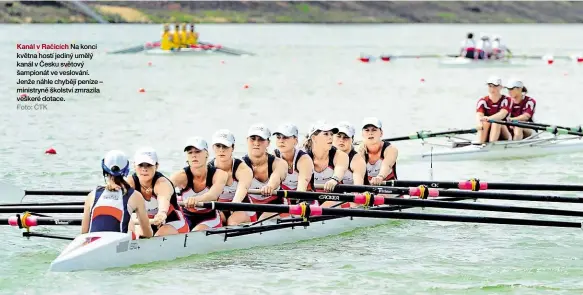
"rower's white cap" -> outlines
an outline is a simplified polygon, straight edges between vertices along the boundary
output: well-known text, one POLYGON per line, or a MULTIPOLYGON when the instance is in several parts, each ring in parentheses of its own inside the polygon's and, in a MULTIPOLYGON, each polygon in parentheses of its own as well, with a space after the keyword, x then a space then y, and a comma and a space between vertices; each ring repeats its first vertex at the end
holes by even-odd
POLYGON ((502 84, 502 79, 497 76, 492 76, 487 79, 486 84, 493 84, 497 86, 503 85, 502 84))
POLYGON ((137 165, 144 163, 145 163, 152 165, 156 165, 158 162, 158 157, 156 152, 153 148, 149 147, 145 147, 138 149, 134 155, 134 164, 137 165))
POLYGON ((201 137, 192 137, 188 139, 184 147, 184 151, 186 152, 189 147, 193 147, 199 150, 207 150, 208 152, 208 145, 206 141, 201 137))
POLYGON ((231 147, 235 144, 235 138, 233 134, 227 129, 220 129, 213 134, 212 139, 212 144, 221 144, 226 146, 231 147))
POLYGON ((312 136, 315 132, 320 131, 330 131, 334 134, 338 133, 338 128, 335 127, 327 122, 323 120, 319 120, 312 125, 308 134, 308 137, 312 136))
POLYGON ((254 124, 249 128, 248 133, 248 137, 254 136, 258 136, 262 138, 267 140, 271 137, 271 133, 269 129, 263 124, 254 124))
POLYGON ((370 125, 374 126, 380 129, 382 129, 382 123, 378 118, 374 117, 367 117, 363 119, 362 124, 361 123, 363 130, 365 126, 370 125))
POLYGON ((512 79, 507 83, 506 88, 510 89, 515 88, 520 88, 524 87, 524 85, 522 81, 516 79, 512 79))
POLYGON ((275 135, 280 134, 286 137, 288 137, 295 136, 297 139, 299 132, 297 126, 291 123, 284 123, 286 124, 279 125, 272 134, 275 135))
POLYGON ((355 129, 353 126, 353 125, 346 121, 341 121, 343 122, 338 123, 338 133, 343 133, 352 138, 355 134, 355 129))
POLYGON ((500 40, 500 36, 496 35, 495 35, 491 38, 494 40, 500 40))
POLYGON ((102 169, 109 174, 116 176, 127 176, 129 169, 129 161, 127 156, 122 151, 118 150, 110 150, 104 157, 102 161, 102 169), (114 167, 118 168, 114 173, 114 167))

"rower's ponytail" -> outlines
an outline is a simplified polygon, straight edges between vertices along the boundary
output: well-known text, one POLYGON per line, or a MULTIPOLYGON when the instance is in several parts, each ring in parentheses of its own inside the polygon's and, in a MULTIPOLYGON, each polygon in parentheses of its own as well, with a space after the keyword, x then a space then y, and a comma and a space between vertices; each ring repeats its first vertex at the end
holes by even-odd
POLYGON ((522 89, 522 93, 527 93, 528 92, 526 87, 523 86, 522 89))
POLYGON ((313 143, 311 137, 308 135, 306 135, 306 139, 303 144, 303 147, 306 152, 311 151, 313 143))
MULTIPOLYGON (((119 185, 120 188, 121 187, 123 193, 125 194, 131 187, 127 181, 125 180, 123 175, 121 175, 113 176, 107 173, 104 173, 104 176, 108 177, 113 181, 108 181, 106 184, 106 189, 109 191, 115 191, 119 185)), ((115 165, 112 169, 112 172, 118 172, 119 168, 115 165)))

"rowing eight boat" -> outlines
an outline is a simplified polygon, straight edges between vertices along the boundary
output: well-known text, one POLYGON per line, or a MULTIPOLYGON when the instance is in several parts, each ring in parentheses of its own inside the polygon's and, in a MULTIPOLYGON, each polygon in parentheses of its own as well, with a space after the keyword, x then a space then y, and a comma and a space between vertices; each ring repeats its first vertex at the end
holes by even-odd
MULTIPOLYGON (((83 234, 74 239, 50 265, 50 270, 56 272, 63 272, 83 270, 97 270, 143 264, 158 261, 166 261, 197 254, 202 254, 221 251, 252 248, 258 246, 268 246, 294 242, 343 233, 361 227, 372 226, 387 222, 386 219, 350 217, 328 217, 322 216, 313 218, 309 223, 300 221, 286 222, 291 219, 284 219, 279 222, 267 222, 263 225, 246 227, 242 226, 227 227, 211 230, 146 239, 132 240, 128 234, 108 232, 103 232, 83 234), (88 244, 84 245, 90 239, 94 240, 88 244)), ((381 206, 376 208, 392 209, 396 206, 381 206)))

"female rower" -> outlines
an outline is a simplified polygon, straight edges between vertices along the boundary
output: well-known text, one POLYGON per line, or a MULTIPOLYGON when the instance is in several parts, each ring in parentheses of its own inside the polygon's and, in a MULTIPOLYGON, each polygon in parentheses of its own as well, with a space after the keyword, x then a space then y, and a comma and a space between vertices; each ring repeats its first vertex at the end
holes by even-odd
MULTIPOLYGON (((123 152, 116 150, 112 150, 106 154, 101 163, 103 175, 106 181, 106 186, 99 186, 88 194, 85 201, 81 227, 81 233, 102 232, 115 232, 128 233, 132 213, 136 212, 141 228, 141 236, 146 237, 152 237, 153 233, 150 226, 145 204, 144 199, 140 192, 135 191, 123 178, 129 174, 129 162, 126 156, 123 152)), ((133 239, 136 236, 132 233, 133 239)))
POLYGON ((501 95, 502 81, 499 77, 491 77, 487 80, 488 90, 488 95, 479 99, 477 103, 476 112, 476 118, 478 122, 478 134, 479 142, 483 144, 487 142, 494 142, 500 139, 507 140, 511 138, 510 132, 500 124, 492 124, 487 121, 491 119, 498 120, 505 120, 511 111, 511 102, 510 98, 502 94, 501 95))
POLYGON ((181 198, 184 203, 183 207, 183 211, 191 231, 198 231, 213 228, 217 228, 222 226, 221 218, 217 210, 196 208, 197 202, 204 202, 217 201, 218 197, 222 193, 228 179, 228 175, 225 171, 208 166, 207 162, 209 155, 207 142, 203 139, 199 137, 193 137, 188 140, 184 148, 186 155, 188 165, 181 170, 173 174, 170 179, 180 191, 181 198))
MULTIPOLYGON (((272 195, 273 191, 279 188, 282 181, 287 177, 287 165, 286 161, 267 152, 270 142, 271 131, 262 124, 251 125, 247 138, 248 154, 241 159, 253 170, 253 178, 251 184, 250 189, 260 189, 262 194, 249 194, 249 202, 255 204, 284 204, 283 199, 272 195)), ((272 216, 275 213, 261 212, 257 212, 257 218, 262 219, 272 216)), ((233 202, 241 202, 244 200, 240 197, 234 199, 233 202)))
MULTIPOLYGON (((249 202, 247 195, 253 177, 253 173, 250 167, 240 159, 232 157, 235 144, 235 137, 228 129, 220 129, 213 135, 212 140, 213 147, 216 158, 212 160, 208 163, 209 167, 214 167, 227 172, 228 178, 223 191, 218 198, 218 202, 230 202, 234 199, 240 199, 245 202, 249 202)), ((253 221, 255 216, 254 211, 251 215, 243 211, 221 211, 220 213, 223 224, 230 225, 237 225, 241 223, 253 221)))
POLYGON ((333 143, 336 148, 348 154, 349 160, 348 170, 346 171, 342 180, 342 184, 369 185, 366 168, 366 163, 363 157, 354 149, 353 144, 355 129, 349 122, 340 122, 338 125, 338 133, 334 135, 334 139, 333 143))
POLYGON ((396 163, 398 156, 398 149, 389 142, 381 140, 382 135, 383 137, 382 123, 378 118, 368 117, 363 120, 362 125, 362 132, 363 142, 359 149, 359 153, 363 155, 366 163, 368 179, 371 185, 379 185, 384 181, 397 179, 397 168, 396 163))
POLYGON ((276 143, 277 147, 274 151, 275 156, 286 161, 287 165, 287 172, 286 177, 281 184, 281 188, 285 190, 304 191, 314 191, 314 178, 313 174, 314 168, 313 162, 310 156, 305 152, 297 147, 298 143, 298 128, 292 124, 288 123, 279 126, 273 134, 275 135, 277 139, 276 143))
MULTIPOLYGON (((148 216, 151 220, 152 229, 156 236, 163 236, 181 233, 188 233, 189 229, 177 200, 177 196, 174 186, 167 177, 158 171, 158 159, 156 151, 150 148, 142 148, 136 152, 134 158, 135 172, 127 181, 130 186, 142 194, 145 200, 148 216)), ((138 228, 135 233, 141 233, 138 228)))
MULTIPOLYGON (((311 128, 304 143, 304 148, 313 160, 314 168, 314 181, 315 185, 324 185, 324 191, 329 192, 334 191, 335 186, 341 182, 349 165, 349 156, 344 152, 339 150, 332 145, 333 139, 333 134, 338 133, 338 129, 329 124, 324 121, 317 121, 311 128)), ((325 201, 321 206, 328 207, 338 202, 325 201)))
MULTIPOLYGON (((536 102, 534 99, 526 95, 527 90, 522 81, 516 80, 511 80, 506 87, 513 102, 511 111, 508 120, 528 123, 529 122, 533 122, 533 117, 535 112, 536 102)), ((513 140, 521 140, 525 137, 529 137, 533 134, 533 130, 514 126, 507 126, 510 132, 513 136, 513 140)))

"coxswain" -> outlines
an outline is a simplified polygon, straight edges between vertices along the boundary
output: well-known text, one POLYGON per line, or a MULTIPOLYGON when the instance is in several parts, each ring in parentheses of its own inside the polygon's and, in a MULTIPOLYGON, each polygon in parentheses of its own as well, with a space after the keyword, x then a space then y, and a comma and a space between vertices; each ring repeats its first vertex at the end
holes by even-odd
POLYGON ((484 34, 482 34, 480 40, 478 41, 475 49, 476 53, 474 56, 474 59, 480 59, 487 60, 491 54, 492 52, 492 48, 490 40, 488 36, 484 34))
POLYGON ((228 179, 228 173, 222 170, 207 165, 207 161, 209 157, 207 142, 200 137, 193 137, 188 140, 184 147, 188 165, 179 171, 174 173, 170 178, 171 182, 180 190, 180 198, 184 204, 182 208, 191 231, 197 231, 215 228, 222 227, 221 219, 217 210, 196 207, 197 202, 206 202, 217 201, 219 196, 223 191, 228 179))
POLYGON ((359 153, 363 156, 366 164, 368 182, 372 185, 379 185, 384 181, 393 180, 397 179, 397 167, 398 149, 390 143, 391 142, 380 140, 383 135, 382 123, 377 117, 368 117, 363 119, 362 124, 362 135, 363 141, 359 149, 359 153))
POLYGON ((174 48, 175 49, 180 49, 182 46, 182 41, 180 31, 179 24, 175 24, 175 26, 174 30, 172 34, 172 40, 174 48))
MULTIPOLYGON (((328 192, 333 192, 337 184, 341 184, 345 173, 349 165, 349 158, 347 154, 333 146, 333 135, 338 133, 338 128, 324 121, 318 121, 311 126, 304 143, 304 149, 313 160, 314 168, 314 182, 316 186, 323 185, 323 191, 328 192)), ((330 207, 338 202, 327 201, 320 204, 324 207, 330 207)), ((350 203, 345 203, 345 207, 349 207, 350 203)))
MULTIPOLYGON (((533 117, 535 112, 536 102, 532 97, 526 95, 527 89, 521 80, 510 80, 506 87, 512 100, 512 106, 509 118, 508 119, 509 121, 524 122, 524 123, 533 122, 533 117)), ((512 140, 521 140, 526 137, 530 137, 535 131, 531 129, 513 126, 503 126, 507 127, 512 135, 512 140)))
MULTIPOLYGON (((271 194, 276 190, 279 189, 282 182, 287 177, 287 165, 286 161, 267 152, 270 142, 271 132, 264 124, 254 124, 249 128, 247 136, 247 143, 248 153, 242 159, 253 170, 253 178, 251 184, 250 189, 258 189, 262 192, 259 194, 249 194, 249 202, 255 204, 285 204, 285 200, 271 194)), ((262 212, 257 212, 257 218, 261 220, 270 217, 276 213, 262 212)), ((243 202, 239 197, 232 202, 243 202)), ((287 216, 287 214, 280 214, 279 217, 287 216)))
POLYGON ((501 94, 502 84, 502 80, 499 78, 494 76, 487 79, 488 95, 481 98, 477 101, 476 112, 478 135, 479 143, 483 144, 487 142, 494 142, 500 139, 507 140, 511 138, 510 132, 500 124, 492 124, 487 121, 491 119, 498 120, 505 120, 510 113, 512 106, 511 98, 501 94))
POLYGON ((475 42, 473 33, 469 33, 468 32, 467 37, 465 40, 461 42, 461 47, 460 56, 463 57, 473 59, 475 54, 475 50, 476 44, 475 42))
MULTIPOLYGON (((135 173, 130 176, 127 180, 128 184, 143 195, 145 202, 148 216, 152 221, 150 222, 155 236, 163 236, 189 232, 189 228, 184 218, 182 210, 179 206, 174 186, 168 178, 158 171, 159 166, 157 153, 154 149, 147 147, 137 150, 134 156, 135 173)), ((140 233, 140 228, 136 228, 136 233, 140 233)))
POLYGON ((501 42, 501 40, 500 36, 495 36, 493 37, 492 48, 492 58, 497 59, 504 59, 507 53, 511 55, 512 53, 507 47, 506 45, 501 42))
MULTIPOLYGON (((235 137, 228 129, 220 129, 212 137, 212 141, 215 158, 209 161, 208 165, 227 172, 228 178, 222 193, 218 197, 218 202, 232 202, 234 198, 247 203, 249 202, 247 195, 253 176, 253 172, 249 166, 239 158, 234 158, 233 153, 235 145, 235 137)), ((252 221, 256 218, 255 213, 248 214, 244 211, 220 211, 221 219, 224 225, 237 225, 243 223, 252 221)))
POLYGON ((302 191, 314 191, 314 177, 313 173, 314 169, 313 161, 309 155, 298 147, 298 142, 299 132, 296 125, 289 123, 279 125, 273 133, 277 139, 276 144, 277 147, 274 151, 275 156, 286 161, 287 167, 287 174, 281 185, 281 189, 285 190, 302 191))
POLYGON ((174 48, 174 44, 172 38, 172 34, 171 36, 169 25, 167 24, 165 24, 163 28, 163 32, 161 38, 160 45, 160 49, 163 50, 171 50, 174 48))
POLYGON ((365 160, 354 148, 353 143, 355 132, 355 128, 348 122, 342 122, 338 123, 338 132, 334 136, 333 145, 338 149, 348 154, 349 160, 348 170, 344 173, 344 177, 342 179, 342 184, 368 185, 368 179, 365 160))
POLYGON ((149 221, 143 196, 140 192, 136 191, 125 181, 124 177, 128 175, 129 171, 129 162, 127 157, 123 152, 116 150, 112 150, 105 155, 101 162, 102 172, 105 179, 105 186, 98 186, 88 194, 85 200, 84 209, 81 226, 81 233, 108 232, 131 233, 133 240, 137 235, 130 231, 131 214, 135 212, 140 223, 141 233, 141 237, 152 237, 153 233, 149 221))

